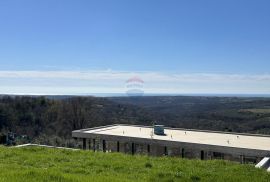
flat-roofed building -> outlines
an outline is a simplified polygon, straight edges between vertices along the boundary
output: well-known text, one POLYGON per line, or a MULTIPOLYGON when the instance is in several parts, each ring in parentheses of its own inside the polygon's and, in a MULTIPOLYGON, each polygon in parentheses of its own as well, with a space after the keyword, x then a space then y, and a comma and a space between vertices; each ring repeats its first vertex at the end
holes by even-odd
POLYGON ((264 135, 220 132, 201 130, 182 129, 174 128, 164 128, 164 134, 160 133, 160 128, 162 131, 162 127, 158 127, 158 134, 155 134, 153 126, 139 126, 118 124, 120 125, 114 125, 78 130, 72 132, 72 136, 80 141, 83 149, 89 150, 98 150, 106 152, 120 152, 132 154, 144 154, 156 156, 168 155, 171 156, 177 156, 185 158, 196 158, 204 160, 211 159, 222 159, 236 161, 243 163, 256 163, 262 159, 263 157, 270 156, 270 136, 264 135))

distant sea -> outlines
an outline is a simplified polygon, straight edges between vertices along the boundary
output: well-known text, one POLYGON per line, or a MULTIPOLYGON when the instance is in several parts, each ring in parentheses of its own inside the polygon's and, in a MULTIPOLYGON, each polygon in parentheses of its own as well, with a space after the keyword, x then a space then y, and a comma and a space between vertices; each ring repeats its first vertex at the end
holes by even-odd
MULTIPOLYGON (((145 96, 197 96, 214 97, 270 97, 270 94, 187 94, 189 93, 183 94, 170 94, 150 93, 146 93, 142 96, 144 97, 145 96)), ((87 96, 104 97, 128 97, 130 96, 125 93, 95 93, 91 94, 79 94, 79 95, 83 96, 87 96)))
MULTIPOLYGON (((143 95, 144 96, 188 96, 209 97, 270 97, 270 94, 162 94, 148 93, 143 95)), ((127 94, 117 93, 110 93, 106 94, 102 93, 103 94, 93 94, 93 96, 102 97, 128 97, 128 95, 127 94)))
MULTIPOLYGON (((47 94, 49 95, 43 94, 0 94, 0 97, 7 96, 31 96, 36 97, 41 96, 45 96, 49 98, 55 98, 57 97, 62 98, 66 98, 74 96, 84 96, 103 97, 128 97, 130 96, 125 93, 81 93, 77 94, 59 94, 61 95, 55 94, 47 94)), ((138 97, 155 96, 188 96, 215 97, 247 97, 266 98, 270 98, 270 94, 202 94, 195 94, 183 93, 179 94, 153 93, 146 93, 141 96, 138 97)))

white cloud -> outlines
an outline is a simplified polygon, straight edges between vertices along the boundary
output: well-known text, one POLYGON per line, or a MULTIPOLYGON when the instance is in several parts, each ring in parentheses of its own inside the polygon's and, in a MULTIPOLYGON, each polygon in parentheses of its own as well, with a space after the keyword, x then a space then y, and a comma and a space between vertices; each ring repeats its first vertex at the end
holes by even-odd
POLYGON ((134 76, 138 76, 145 81, 144 88, 146 93, 198 93, 236 94, 266 94, 270 93, 270 74, 264 74, 249 75, 239 74, 216 74, 202 73, 182 74, 155 72, 131 72, 107 70, 91 70, 89 71, 0 71, 0 94, 7 94, 71 94, 102 93, 124 93, 126 90, 125 85, 125 81, 134 76))

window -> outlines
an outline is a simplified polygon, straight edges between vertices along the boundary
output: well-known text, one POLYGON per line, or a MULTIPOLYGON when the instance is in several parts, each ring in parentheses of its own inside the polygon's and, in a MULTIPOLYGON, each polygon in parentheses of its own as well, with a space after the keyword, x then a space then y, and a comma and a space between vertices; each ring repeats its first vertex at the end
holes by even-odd
POLYGON ((147 148, 147 152, 150 153, 150 145, 148 143, 147 148))
POLYGON ((91 141, 92 140, 88 139, 88 150, 92 149, 91 148, 91 141))
POLYGON ((135 153, 135 145, 136 144, 132 143, 132 155, 136 154, 135 153))
POLYGON ((96 141, 97 140, 93 139, 93 151, 97 150, 96 149, 96 141))
POLYGON ((213 152, 213 158, 216 159, 224 159, 224 153, 217 152, 213 152))
POLYGON ((168 155, 168 150, 166 145, 164 148, 164 155, 168 156, 166 155, 168 155))
POLYGON ((185 150, 186 149, 182 148, 182 152, 181 153, 183 159, 185 156, 185 150))
POLYGON ((103 148, 103 152, 106 152, 106 142, 107 141, 103 140, 103 146, 102 144, 103 148))
POLYGON ((120 143, 121 142, 117 141, 117 152, 120 152, 120 143))
POLYGON ((86 138, 83 138, 83 150, 87 149, 86 148, 86 138))
POLYGON ((201 160, 204 160, 204 151, 202 149, 201 154, 201 160))

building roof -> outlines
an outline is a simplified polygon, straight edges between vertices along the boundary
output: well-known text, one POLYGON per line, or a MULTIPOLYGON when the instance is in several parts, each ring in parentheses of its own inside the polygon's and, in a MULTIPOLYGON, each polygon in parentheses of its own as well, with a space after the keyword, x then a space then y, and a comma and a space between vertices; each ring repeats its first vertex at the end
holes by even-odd
POLYGON ((113 125, 109 126, 72 131, 74 133, 85 133, 85 134, 89 133, 93 134, 114 136, 131 137, 145 139, 150 139, 166 141, 182 142, 189 143, 210 145, 230 147, 241 148, 253 149, 260 150, 265 150, 270 151, 270 136, 263 135, 259 135, 232 133, 216 132, 210 131, 194 130, 171 128, 165 128, 165 135, 162 136, 158 135, 151 135, 153 132, 153 127, 145 126, 123 125, 113 125))

